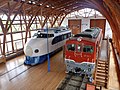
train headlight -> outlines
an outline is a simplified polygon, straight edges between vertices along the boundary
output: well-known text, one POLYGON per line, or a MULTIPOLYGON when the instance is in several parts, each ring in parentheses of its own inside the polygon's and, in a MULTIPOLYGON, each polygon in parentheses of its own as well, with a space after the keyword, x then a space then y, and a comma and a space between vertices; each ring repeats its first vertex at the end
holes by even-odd
POLYGON ((80 37, 76 39, 78 40, 76 41, 81 41, 83 39, 80 37))
POLYGON ((33 52, 32 48, 31 48, 28 44, 25 48, 24 52, 26 56, 32 56, 33 52))
POLYGON ((34 52, 37 53, 40 51, 37 49, 35 49, 34 52))

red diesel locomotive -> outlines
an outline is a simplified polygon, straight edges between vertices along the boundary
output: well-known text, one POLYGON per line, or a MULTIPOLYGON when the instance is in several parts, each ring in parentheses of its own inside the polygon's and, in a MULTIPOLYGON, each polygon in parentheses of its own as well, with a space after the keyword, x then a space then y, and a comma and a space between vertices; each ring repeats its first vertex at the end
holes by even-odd
POLYGON ((98 54, 99 46, 102 40, 102 30, 99 28, 92 28, 88 29, 80 33, 75 35, 75 36, 70 39, 66 41, 65 48, 65 60, 66 68, 66 72, 71 72, 78 73, 83 72, 81 73, 86 73, 87 75, 91 75, 93 72, 95 65, 96 59, 98 54))

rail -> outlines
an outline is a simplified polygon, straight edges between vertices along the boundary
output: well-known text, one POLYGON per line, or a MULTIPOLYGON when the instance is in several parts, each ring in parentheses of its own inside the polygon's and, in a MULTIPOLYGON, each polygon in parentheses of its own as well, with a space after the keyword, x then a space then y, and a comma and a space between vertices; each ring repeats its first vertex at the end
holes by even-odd
MULTIPOLYGON (((25 65, 23 64, 21 64, 17 66, 12 69, 1 74, 0 73, 0 77, 4 76, 4 75, 8 74, 13 71, 16 70, 21 67, 25 65)), ((27 66, 27 69, 26 69, 14 76, 10 78, 9 77, 9 81, 13 80, 14 79, 28 70, 32 68, 32 66, 27 66)))
POLYGON ((102 87, 99 87, 90 82, 89 83, 89 79, 87 75, 86 74, 78 75, 80 74, 70 73, 68 74, 67 74, 65 78, 64 77, 64 81, 63 79, 57 87, 56 90, 90 90, 89 87, 91 84, 91 87, 95 88, 91 90, 102 90, 102 87))

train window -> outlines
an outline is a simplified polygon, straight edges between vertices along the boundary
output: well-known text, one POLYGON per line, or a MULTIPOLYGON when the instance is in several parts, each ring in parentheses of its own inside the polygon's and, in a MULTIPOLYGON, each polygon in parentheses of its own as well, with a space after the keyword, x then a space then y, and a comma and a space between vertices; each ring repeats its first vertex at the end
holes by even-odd
POLYGON ((62 30, 54 30, 55 33, 57 33, 61 31, 62 30))
POLYGON ((81 45, 78 45, 77 47, 77 51, 80 52, 81 52, 81 45))
POLYGON ((67 35, 66 34, 63 36, 63 40, 67 39, 67 35))
POLYGON ((52 45, 57 43, 63 40, 62 37, 62 35, 58 36, 57 36, 53 39, 52 44, 52 45))
POLYGON ((33 33, 35 34, 31 37, 33 37, 37 36, 37 33, 33 33))
POLYGON ((42 33, 38 33, 37 36, 37 38, 46 38, 49 37, 47 38, 54 37, 54 34, 48 34, 42 33))
POLYGON ((52 45, 57 43, 70 37, 71 35, 71 33, 66 33, 68 34, 65 34, 58 36, 55 37, 52 42, 52 45))
POLYGON ((71 37, 71 33, 68 33, 68 37, 71 37))
POLYGON ((94 52, 93 46, 88 45, 87 47, 87 45, 83 47, 83 52, 92 53, 94 52))
POLYGON ((63 35, 63 40, 67 39, 67 38, 71 37, 71 33, 68 33, 63 35))
POLYGON ((67 46, 67 50, 70 51, 75 51, 75 49, 76 45, 74 44, 68 44, 67 46))

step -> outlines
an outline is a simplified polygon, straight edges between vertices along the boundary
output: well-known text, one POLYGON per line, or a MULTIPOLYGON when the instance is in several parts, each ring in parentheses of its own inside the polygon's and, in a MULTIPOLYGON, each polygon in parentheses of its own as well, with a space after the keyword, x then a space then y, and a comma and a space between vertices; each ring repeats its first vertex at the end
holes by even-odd
POLYGON ((108 68, 102 67, 98 67, 97 70, 101 70, 108 71, 108 68))
POLYGON ((98 62, 98 64, 105 65, 110 65, 107 63, 102 63, 98 62))
POLYGON ((104 60, 100 60, 99 58, 98 62, 105 62, 105 63, 109 61, 104 60))
POLYGON ((108 68, 109 66, 108 65, 98 64, 97 67, 104 67, 108 68))
POLYGON ((108 62, 104 62, 106 61, 102 62, 104 61, 98 61, 98 63, 103 64, 108 64, 108 62))
POLYGON ((108 82, 106 80, 96 79, 96 82, 104 83, 108 82))
POLYGON ((96 79, 96 83, 101 84, 107 84, 108 82, 107 81, 105 82, 97 80, 96 79))
POLYGON ((104 82, 108 81, 108 78, 102 78, 104 77, 100 78, 102 77, 96 77, 96 81, 106 81, 104 82))
POLYGON ((96 82, 97 87, 98 86, 102 86, 105 87, 106 85, 106 83, 96 82))
POLYGON ((97 73, 96 76, 104 77, 108 77, 108 75, 106 74, 101 73, 97 73))
POLYGON ((110 64, 106 63, 98 62, 98 64, 108 65, 110 64))
POLYGON ((110 66, 107 64, 98 63, 98 65, 105 66, 110 66))
POLYGON ((103 68, 98 67, 97 70, 101 70, 108 71, 108 68, 105 68, 101 67, 103 68))
POLYGON ((101 67, 102 68, 108 68, 108 66, 100 65, 99 64, 97 68, 101 67))
POLYGON ((108 71, 97 70, 98 73, 101 73, 108 74, 108 71))

